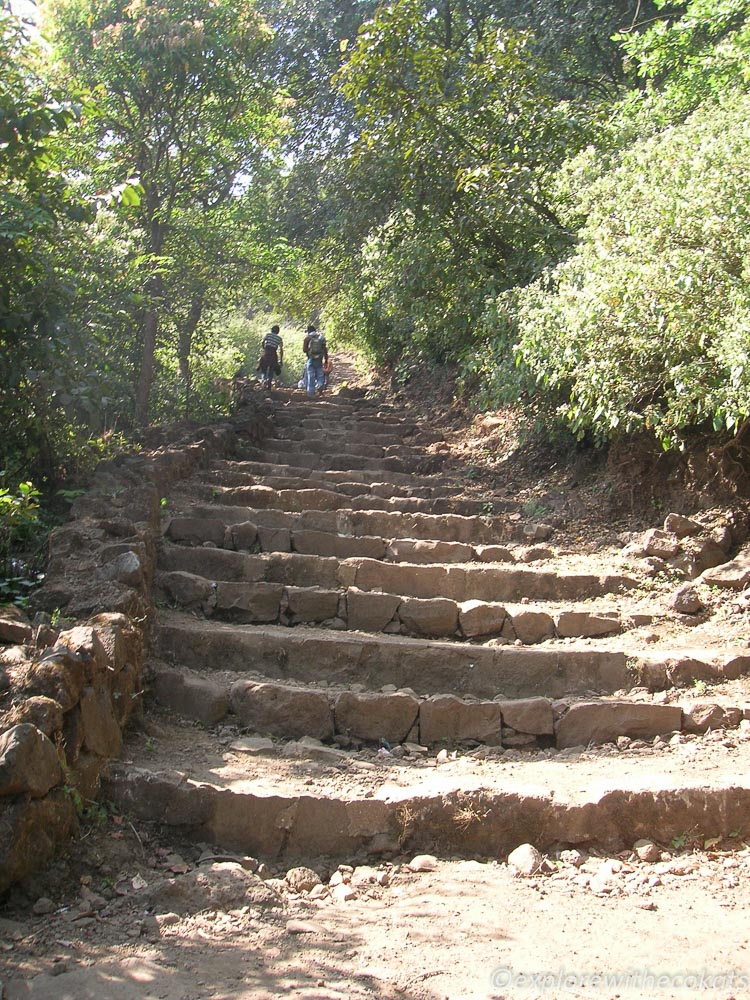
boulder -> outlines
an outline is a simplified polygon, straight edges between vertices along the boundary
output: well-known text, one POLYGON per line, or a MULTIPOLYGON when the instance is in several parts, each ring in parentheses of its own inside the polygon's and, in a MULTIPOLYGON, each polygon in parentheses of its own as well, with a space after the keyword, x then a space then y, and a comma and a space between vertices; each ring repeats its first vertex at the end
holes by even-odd
POLYGON ((647 739, 681 730, 682 724, 682 709, 678 706, 614 701, 582 702, 572 705, 557 723, 555 728, 556 744, 558 748, 599 744, 613 741, 619 736, 647 739))
POLYGON ((479 600, 464 601, 458 605, 459 613, 459 625, 464 636, 469 639, 500 634, 507 614, 504 605, 493 602, 484 602, 479 600))
POLYGON ((338 609, 339 594, 337 590, 324 590, 317 588, 306 588, 286 587, 287 610, 292 619, 293 624, 304 622, 321 622, 336 617, 338 609))
POLYGON ((218 547, 223 547, 226 526, 223 520, 207 518, 189 517, 174 517, 168 522, 165 533, 166 537, 175 542, 195 546, 200 546, 208 540, 218 547))
POLYGON ((432 637, 452 636, 456 633, 458 625, 458 607, 455 601, 444 598, 405 598, 398 607, 398 615, 406 629, 413 634, 432 637))
POLYGON ((216 587, 216 611, 231 612, 234 618, 244 622, 253 623, 276 622, 279 616, 284 589, 280 583, 244 583, 220 581, 216 587))
POLYGON ((509 727, 520 733, 536 735, 552 735, 554 731, 554 720, 552 704, 546 697, 506 700, 500 699, 494 699, 501 710, 503 726, 509 727))
POLYGON ((379 632, 392 620, 401 601, 400 596, 362 591, 352 586, 346 593, 347 619, 348 629, 370 632, 379 632))
POLYGON ((402 692, 390 693, 358 693, 346 691, 337 696, 334 706, 335 732, 370 741, 387 740, 390 744, 400 743, 406 740, 417 721, 419 713, 419 702, 416 697, 402 692))
POLYGON ((557 633, 560 638, 574 637, 591 638, 615 634, 621 631, 621 623, 617 613, 595 613, 570 611, 561 613, 558 617, 556 625, 557 633))
POLYGON ((49 790, 62 781, 63 773, 59 758, 53 742, 33 725, 27 723, 17 725, 0 735, 0 796, 11 796, 26 795, 36 798, 46 795, 49 790))
POLYGON ((429 746, 439 742, 455 743, 467 740, 473 740, 490 745, 501 745, 502 714, 500 705, 491 701, 477 702, 467 702, 452 695, 443 694, 433 696, 422 702, 419 709, 419 723, 420 743, 429 746))
POLYGON ((322 740, 333 736, 333 715, 327 693, 315 689, 271 683, 258 683, 244 680, 234 683, 230 690, 230 706, 244 726, 256 732, 289 739, 311 736, 322 740))
POLYGON ((554 622, 551 616, 545 612, 517 610, 511 610, 511 617, 508 623, 511 627, 515 637, 525 644, 535 644, 555 637, 555 629, 554 622))

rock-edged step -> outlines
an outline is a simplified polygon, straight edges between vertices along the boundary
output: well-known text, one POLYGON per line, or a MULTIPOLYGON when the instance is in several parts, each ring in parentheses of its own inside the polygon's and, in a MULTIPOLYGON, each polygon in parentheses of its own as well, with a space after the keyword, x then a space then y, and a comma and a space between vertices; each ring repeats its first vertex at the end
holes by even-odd
POLYGON ((306 740, 276 748, 267 740, 264 756, 253 755, 252 741, 214 734, 192 726, 163 721, 154 736, 132 738, 125 750, 129 763, 112 764, 103 780, 103 795, 125 814, 155 820, 205 843, 266 858, 349 857, 361 852, 373 857, 407 850, 495 857, 526 841, 539 847, 597 845, 619 850, 646 836, 663 843, 686 832, 705 838, 727 836, 746 829, 750 798, 750 784, 740 776, 749 772, 750 752, 747 742, 738 742, 717 761, 715 744, 709 770, 700 770, 700 744, 687 741, 654 751, 612 752, 574 750, 541 752, 530 759, 461 756, 438 765, 434 757, 398 759, 341 752, 306 740))
POLYGON ((517 504, 494 500, 474 499, 443 495, 427 499, 419 497, 378 497, 370 494, 353 497, 337 490, 326 490, 312 483, 309 489, 274 489, 261 485, 224 488, 218 487, 213 491, 216 501, 231 506, 272 507, 283 510, 299 511, 308 510, 334 510, 344 508, 359 510, 370 510, 374 509, 439 514, 455 513, 465 516, 479 516, 517 510, 517 504))
POLYGON ((157 597, 168 607, 202 614, 205 618, 242 624, 278 624, 288 627, 311 625, 337 630, 485 642, 501 644, 531 645, 576 639, 601 639, 655 624, 660 616, 633 610, 620 610, 609 603, 529 609, 528 605, 475 600, 458 602, 443 598, 416 598, 379 591, 369 592, 352 587, 346 590, 265 582, 215 581, 190 572, 158 572, 155 583, 157 597))
POLYGON ((444 463, 446 457, 442 454, 431 454, 423 452, 402 457, 395 455, 384 457, 365 457, 350 452, 318 454, 308 450, 291 452, 283 447, 276 448, 264 446, 257 448, 246 447, 244 454, 248 459, 272 464, 281 464, 290 459, 299 467, 326 471, 335 470, 378 471, 382 473, 398 473, 412 475, 430 474, 439 471, 444 463))
POLYGON ((268 471, 261 475, 247 471, 237 466, 233 468, 228 467, 200 473, 197 478, 215 489, 223 487, 262 486, 278 490, 287 489, 308 489, 313 485, 330 492, 339 493, 352 497, 407 498, 432 499, 436 497, 458 496, 464 492, 462 486, 443 484, 439 486, 431 485, 411 485, 407 486, 387 481, 366 482, 357 479, 355 473, 339 472, 326 473, 315 470, 301 470, 288 467, 293 474, 279 473, 279 467, 267 466, 268 471))
POLYGON ((514 555, 504 545, 533 537, 542 541, 546 532, 498 515, 486 516, 395 511, 359 510, 340 508, 329 510, 306 509, 297 511, 270 507, 238 507, 221 504, 195 503, 186 508, 182 515, 173 515, 165 526, 165 534, 173 541, 199 545, 209 541, 231 548, 241 548, 231 542, 232 529, 242 524, 262 528, 287 529, 290 533, 315 531, 350 540, 370 536, 379 537, 393 550, 389 557, 395 561, 452 562, 515 562, 514 555), (230 531, 229 545, 224 545, 223 538, 230 531), (394 545, 397 540, 403 543, 398 547, 394 545))
POLYGON ((750 670, 750 658, 744 650, 653 649, 631 656, 615 645, 594 647, 584 640, 571 640, 563 645, 473 645, 442 640, 349 631, 341 632, 309 627, 292 629, 276 625, 247 626, 202 621, 182 612, 162 612, 155 641, 155 650, 164 661, 190 670, 219 669, 240 673, 249 669, 269 678, 289 678, 362 685, 371 690, 390 684, 429 694, 443 692, 489 699, 502 695, 509 698, 582 696, 587 693, 610 694, 641 685, 660 691, 674 684, 687 685, 695 678, 701 681, 735 679, 750 670))
POLYGON ((160 555, 159 565, 163 572, 185 572, 217 582, 280 583, 285 585, 329 589, 356 588, 362 591, 391 593, 405 597, 445 599, 460 603, 477 600, 486 602, 559 601, 575 601, 627 592, 634 584, 630 578, 617 574, 600 576, 594 573, 542 569, 531 566, 488 564, 427 564, 393 563, 366 557, 342 558, 284 551, 249 554, 222 548, 201 548, 166 544, 160 555))
POLYGON ((627 695, 589 697, 582 700, 543 697, 508 698, 501 694, 492 699, 442 693, 420 696, 412 689, 387 685, 375 690, 363 690, 361 683, 350 686, 269 678, 249 671, 240 676, 224 671, 197 671, 156 661, 152 667, 149 686, 158 703, 169 712, 210 725, 234 724, 244 731, 282 740, 313 739, 342 748, 387 747, 398 757, 443 748, 464 750, 468 747, 509 748, 570 747, 609 744, 629 747, 632 740, 649 741, 674 738, 676 734, 702 734, 712 730, 742 729, 742 737, 750 735, 750 702, 741 695, 737 704, 721 697, 714 701, 697 700, 689 691, 673 691, 671 702, 638 688, 627 695))
MULTIPOLYGON (((218 463, 216 467, 217 482, 221 484, 221 478, 225 472, 234 472, 247 478, 242 478, 240 483, 248 483, 252 480, 269 476, 286 478, 294 480, 302 478, 315 483, 326 481, 333 483, 355 482, 361 484, 381 487, 381 492, 391 486, 408 490, 413 488, 424 489, 430 487, 438 491, 435 495, 440 496, 444 487, 451 487, 455 485, 441 473, 427 475, 416 478, 412 475, 393 472, 386 473, 369 470, 321 470, 305 468, 285 462, 280 463, 258 462, 246 459, 236 463, 218 463)), ((211 473, 204 473, 201 478, 205 478, 211 473)))

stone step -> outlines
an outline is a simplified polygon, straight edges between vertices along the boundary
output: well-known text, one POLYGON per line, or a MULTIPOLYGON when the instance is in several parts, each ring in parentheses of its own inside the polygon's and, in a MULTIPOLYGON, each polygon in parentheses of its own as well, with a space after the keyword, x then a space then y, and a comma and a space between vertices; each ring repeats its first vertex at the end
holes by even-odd
POLYGON ((264 448, 246 448, 244 454, 248 459, 271 464, 284 464, 291 459, 300 468, 347 471, 370 471, 384 473, 398 473, 414 475, 430 474, 439 471, 445 459, 443 455, 433 455, 425 454, 402 457, 367 458, 357 454, 345 453, 319 455, 309 452, 292 452, 263 447, 264 448))
POLYGON ((407 513, 444 514, 456 514, 468 517, 498 514, 504 511, 515 512, 518 504, 495 500, 477 500, 451 496, 440 496, 435 498, 407 497, 375 497, 370 494, 353 497, 345 493, 321 488, 275 490, 263 485, 245 487, 216 488, 216 502, 234 506, 265 507, 299 512, 307 510, 336 510, 341 509, 399 511, 407 513))
POLYGON ((634 586, 633 581, 622 575, 601 576, 593 573, 582 573, 493 564, 421 565, 406 563, 388 563, 372 558, 336 558, 303 553, 279 552, 250 554, 218 548, 193 547, 166 544, 161 554, 159 564, 162 571, 191 573, 215 581, 271 582, 294 586, 346 589, 355 587, 362 591, 381 592, 416 598, 444 598, 455 602, 480 601, 494 602, 551 601, 577 601, 625 593, 634 586))
POLYGON ((249 733, 284 740, 310 738, 350 748, 416 744, 429 748, 478 746, 533 749, 554 746, 561 749, 637 740, 653 741, 657 737, 704 734, 710 730, 743 728, 743 733, 750 733, 750 701, 745 697, 734 703, 721 695, 714 702, 686 694, 668 704, 638 688, 631 696, 554 700, 546 697, 477 699, 448 694, 417 696, 413 689, 387 685, 376 691, 362 690, 362 686, 321 685, 314 680, 303 683, 245 672, 242 677, 219 671, 196 671, 155 661, 150 670, 150 689, 160 706, 181 717, 211 725, 232 724, 249 733))
POLYGON ((438 692, 482 698, 579 697, 588 693, 609 694, 641 685, 655 691, 688 686, 695 680, 716 682, 740 677, 750 669, 750 658, 745 650, 651 649, 631 656, 616 645, 595 648, 585 640, 533 646, 469 644, 357 632, 334 632, 310 627, 292 629, 276 625, 246 626, 201 621, 177 612, 163 612, 157 634, 158 655, 168 663, 192 670, 252 671, 267 678, 345 684, 362 684, 371 691, 387 684, 412 688, 423 696, 438 692))
POLYGON ((744 829, 750 804, 750 785, 746 779, 750 757, 747 742, 727 750, 725 767, 716 766, 716 744, 711 744, 704 769, 699 745, 689 741, 658 753, 645 749, 615 753, 546 750, 522 761, 504 753, 498 760, 461 756, 442 764, 416 755, 405 759, 341 752, 304 739, 284 746, 261 742, 259 753, 250 740, 221 738, 200 728, 160 720, 154 736, 133 735, 124 752, 127 762, 112 763, 103 777, 102 794, 122 814, 163 824, 198 842, 263 858, 312 860, 317 857, 388 856, 405 852, 487 857, 506 854, 522 843, 532 843, 544 852, 560 846, 629 849, 643 837, 665 845, 688 832, 699 838, 729 837, 744 829), (335 767, 336 782, 326 777, 335 767))
POLYGON ((155 582, 157 596, 169 606, 200 613, 208 617, 245 624, 270 623, 288 626, 315 625, 328 628, 433 638, 490 641, 531 645, 575 638, 598 639, 656 623, 659 615, 622 611, 605 604, 597 608, 588 602, 583 606, 541 609, 525 604, 513 604, 475 600, 460 603, 443 597, 425 599, 380 592, 375 593, 349 588, 345 593, 336 588, 306 587, 266 582, 217 582, 196 574, 179 572, 158 572, 155 582))
MULTIPOLYGON (((351 540, 367 536, 378 536, 386 540, 386 546, 394 539, 421 541, 423 550, 416 551, 414 545, 403 545, 401 551, 395 551, 388 557, 396 561, 450 562, 480 560, 484 562, 514 562, 510 550, 501 551, 500 546, 529 538, 523 531, 531 527, 500 517, 483 517, 448 514, 438 515, 392 511, 338 509, 290 511, 274 508, 229 507, 219 504, 195 504, 185 510, 184 515, 173 517, 165 527, 165 534, 174 541, 200 544, 208 540, 222 546, 227 528, 248 522, 259 527, 285 528, 291 532, 304 531, 325 532, 351 540), (455 554, 449 558, 442 558, 453 550, 455 554)), ((241 548, 236 543, 224 547, 241 548)))
MULTIPOLYGON (((283 462, 279 463, 260 462, 248 459, 238 463, 240 470, 254 476, 280 476, 294 478, 306 477, 311 481, 318 482, 324 479, 335 482, 353 481, 372 484, 383 483, 406 487, 416 485, 420 487, 432 485, 438 487, 444 483, 451 484, 442 473, 421 476, 417 479, 411 474, 392 472, 385 474, 381 471, 361 470, 331 470, 321 471, 283 462)), ((216 467, 221 471, 223 465, 216 467)))
POLYGON ((345 451, 347 455, 356 456, 361 458, 422 457, 425 449, 397 442, 385 444, 357 442, 352 435, 327 435, 301 434, 293 438, 271 437, 262 442, 264 451, 277 451, 290 457, 298 455, 302 456, 310 454, 324 457, 337 454, 341 451, 345 451))
POLYGON ((233 487, 262 485, 274 489, 309 489, 313 484, 331 492, 338 492, 350 497, 373 496, 380 498, 410 498, 429 499, 458 496, 464 492, 463 487, 456 485, 403 486, 390 482, 367 482, 356 480, 356 473, 336 472, 326 473, 315 470, 291 470, 305 475, 259 475, 244 471, 238 463, 234 468, 228 466, 199 473, 198 480, 215 486, 233 487))

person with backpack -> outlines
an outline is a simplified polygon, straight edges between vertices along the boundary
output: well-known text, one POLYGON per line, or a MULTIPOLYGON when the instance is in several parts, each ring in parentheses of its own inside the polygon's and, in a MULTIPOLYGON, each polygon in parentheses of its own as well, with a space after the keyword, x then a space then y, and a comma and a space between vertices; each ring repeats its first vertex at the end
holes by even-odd
POLYGON ((313 397, 325 387, 325 380, 323 365, 328 363, 328 351, 325 337, 317 331, 314 325, 309 325, 303 343, 303 351, 307 357, 305 368, 305 387, 309 397, 313 397))
POLYGON ((280 377, 283 360, 283 341, 280 335, 280 329, 278 325, 273 325, 270 332, 264 336, 261 342, 262 353, 256 370, 260 373, 262 383, 266 389, 270 389, 273 377, 280 377))

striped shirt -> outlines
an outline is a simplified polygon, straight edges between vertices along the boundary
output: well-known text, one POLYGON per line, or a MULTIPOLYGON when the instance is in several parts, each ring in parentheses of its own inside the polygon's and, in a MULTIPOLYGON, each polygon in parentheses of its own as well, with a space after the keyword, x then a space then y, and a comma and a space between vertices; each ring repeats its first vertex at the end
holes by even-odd
POLYGON ((282 338, 277 334, 273 332, 269 332, 264 337, 261 343, 262 348, 269 348, 276 351, 283 343, 282 338))

